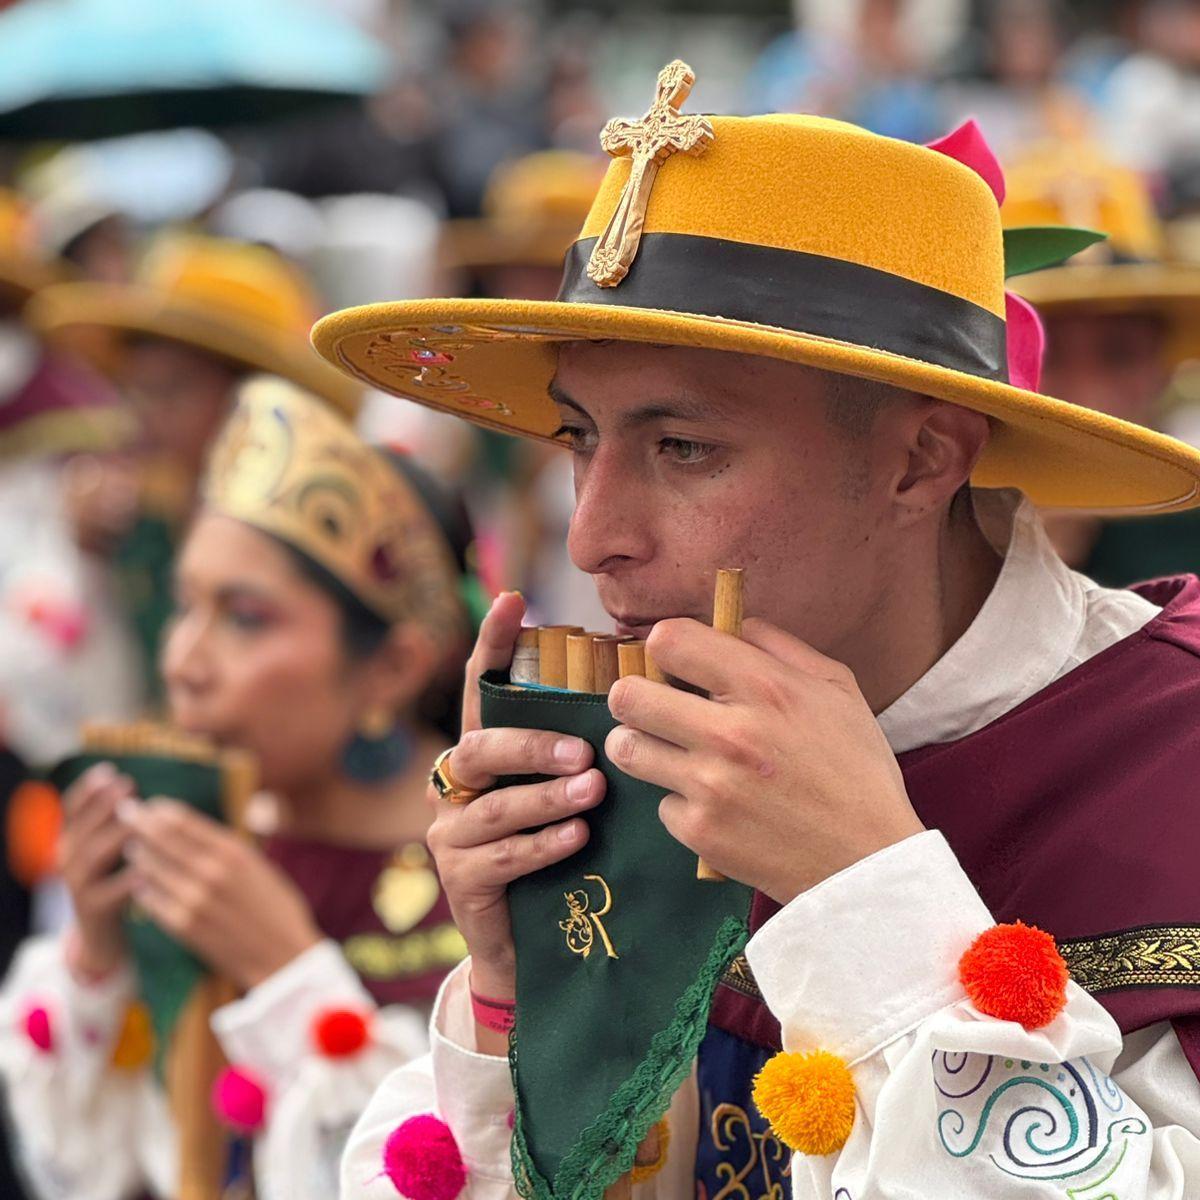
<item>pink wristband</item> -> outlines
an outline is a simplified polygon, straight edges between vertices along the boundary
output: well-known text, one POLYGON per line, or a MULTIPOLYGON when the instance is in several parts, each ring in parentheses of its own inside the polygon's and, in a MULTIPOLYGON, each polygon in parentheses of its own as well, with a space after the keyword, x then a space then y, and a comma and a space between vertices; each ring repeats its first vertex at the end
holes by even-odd
POLYGON ((471 989, 470 993, 473 1016, 477 1024, 494 1032, 506 1034, 511 1032, 515 1023, 515 1002, 480 997, 471 989))

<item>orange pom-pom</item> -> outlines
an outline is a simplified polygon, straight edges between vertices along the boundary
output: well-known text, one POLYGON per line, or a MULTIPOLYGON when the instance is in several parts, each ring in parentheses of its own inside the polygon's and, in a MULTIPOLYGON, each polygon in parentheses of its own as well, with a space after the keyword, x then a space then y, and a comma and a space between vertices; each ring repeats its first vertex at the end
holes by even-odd
POLYGON ((1017 922, 995 926, 980 935, 959 960, 959 976, 969 998, 979 1011, 995 1018, 1019 1023, 1028 1029, 1039 1028, 1052 1022, 1065 1006, 1068 969, 1051 935, 1034 927, 1017 922))
POLYGON ((366 1045, 369 1039, 369 1029, 367 1018, 361 1013, 346 1009, 335 1009, 322 1012, 314 1022, 313 1037, 320 1052, 326 1056, 335 1058, 348 1057, 357 1053, 366 1045))
POLYGON ((836 1055, 819 1050, 808 1054, 781 1052, 766 1062, 754 1080, 753 1097, 756 1105, 781 1141, 796 1151, 807 1155, 822 1156, 840 1151, 850 1135, 855 1117, 855 1091, 852 1075, 846 1063, 836 1055))
POLYGON ((27 780, 19 785, 10 798, 7 813, 7 840, 9 864, 13 877, 27 888, 31 888, 55 872, 58 843, 62 825, 62 807, 58 791, 51 784, 37 780, 27 780))
POLYGON ((154 1050, 154 1036, 150 1011, 144 1003, 135 1002, 126 1009, 121 1028, 110 1059, 112 1067, 129 1073, 138 1071, 149 1062, 154 1050))

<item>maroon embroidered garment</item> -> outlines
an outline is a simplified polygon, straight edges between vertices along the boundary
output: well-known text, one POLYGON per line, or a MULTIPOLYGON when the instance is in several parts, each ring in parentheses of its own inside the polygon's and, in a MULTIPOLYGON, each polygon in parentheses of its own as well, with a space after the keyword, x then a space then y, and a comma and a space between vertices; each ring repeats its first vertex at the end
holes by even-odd
POLYGON ((345 956, 378 1004, 430 1005, 448 971, 465 956, 465 944, 454 924, 431 857, 422 842, 410 843, 393 852, 336 846, 286 837, 274 837, 264 841, 264 852, 300 887, 322 932, 339 943, 345 956))
MULTIPOLYGON (((998 923, 1021 919, 1047 930, 1057 938, 1077 981, 1095 995, 1126 1033, 1166 1019, 1172 1022, 1191 1065, 1200 1077, 1200 729, 1200 580, 1189 575, 1142 585, 1136 590, 1164 609, 1142 629, 1102 652, 982 729, 953 742, 924 747, 898 756, 910 798, 925 825, 941 830, 998 923)), ((713 1024, 761 1045, 779 1047, 780 1029, 767 1009, 735 976, 727 976, 714 1001, 713 1024)), ((779 906, 756 895, 751 924, 758 928, 779 906)))

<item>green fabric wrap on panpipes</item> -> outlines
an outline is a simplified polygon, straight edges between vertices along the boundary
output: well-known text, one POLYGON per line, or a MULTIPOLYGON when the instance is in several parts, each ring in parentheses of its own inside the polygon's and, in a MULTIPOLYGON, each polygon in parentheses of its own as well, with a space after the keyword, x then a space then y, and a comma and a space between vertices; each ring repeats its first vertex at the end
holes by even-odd
MULTIPOLYGON (((606 1188, 632 1167, 638 1144, 669 1107, 672 1096, 687 1077, 706 1028, 713 992, 724 970, 745 944, 752 890, 736 882, 698 882, 696 856, 668 835, 657 814, 664 789, 636 781, 612 765, 603 751, 606 735, 616 726, 603 695, 509 686, 506 675, 492 672, 481 681, 483 725, 563 732, 588 740, 608 786, 603 802, 583 815, 591 828, 587 846, 569 859, 512 883, 509 895, 517 968, 516 1020, 511 1054, 516 1103, 512 1163, 518 1191, 532 1200, 599 1200, 606 1188)), ((497 786, 532 780, 505 778, 497 786)))
MULTIPOLYGON (((150 1012, 155 1038, 155 1068, 161 1073, 173 1028, 196 985, 210 973, 206 964, 134 907, 125 917, 125 928, 139 983, 139 994, 150 1012)), ((130 777, 141 797, 163 796, 175 799, 218 821, 224 821, 222 773, 219 766, 152 755, 84 753, 66 760, 55 768, 49 777, 61 793, 94 764, 111 761, 120 772, 130 777)))

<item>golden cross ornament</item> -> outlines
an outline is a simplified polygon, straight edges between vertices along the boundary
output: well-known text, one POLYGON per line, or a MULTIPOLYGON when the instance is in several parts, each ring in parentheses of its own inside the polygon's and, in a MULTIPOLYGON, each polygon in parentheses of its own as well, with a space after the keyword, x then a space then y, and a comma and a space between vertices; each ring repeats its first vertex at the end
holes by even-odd
POLYGON ((599 287, 615 287, 625 278, 637 253, 649 199, 660 164, 677 151, 698 156, 714 138, 711 122, 702 116, 678 112, 696 80, 692 69, 677 59, 659 72, 654 103, 639 122, 617 118, 606 123, 600 137, 602 148, 612 156, 631 156, 630 174, 609 223, 592 251, 586 273, 599 287))

